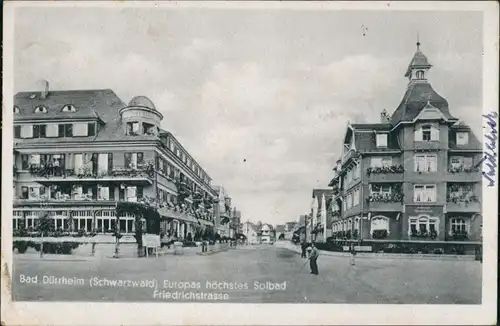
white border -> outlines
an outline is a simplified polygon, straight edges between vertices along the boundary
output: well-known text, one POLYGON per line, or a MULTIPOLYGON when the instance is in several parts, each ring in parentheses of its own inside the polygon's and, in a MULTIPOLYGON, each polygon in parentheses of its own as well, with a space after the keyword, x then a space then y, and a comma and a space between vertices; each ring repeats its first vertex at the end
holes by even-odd
MULTIPOLYGON (((483 203, 490 203, 484 209, 483 222, 484 230, 483 305, 367 305, 301 304, 245 304, 109 303, 39 303, 11 302, 9 273, 12 269, 11 218, 3 218, 2 239, 2 265, 1 309, 2 321, 7 325, 42 325, 46 324, 61 325, 113 325, 208 324, 245 325, 254 324, 272 325, 369 324, 405 324, 409 325, 440 324, 464 325, 471 324, 495 324, 497 277, 497 208, 491 203, 497 203, 497 188, 487 188, 483 182, 483 203)), ((429 10, 484 11, 483 107, 483 112, 498 111, 498 8, 498 2, 319 2, 169 2, 156 3, 148 2, 69 2, 4 2, 3 93, 3 142, 2 216, 10 216, 12 212, 12 154, 12 128, 13 70, 14 8, 27 6, 78 7, 105 7, 109 8, 138 7, 154 7, 245 9, 338 10, 429 10)))

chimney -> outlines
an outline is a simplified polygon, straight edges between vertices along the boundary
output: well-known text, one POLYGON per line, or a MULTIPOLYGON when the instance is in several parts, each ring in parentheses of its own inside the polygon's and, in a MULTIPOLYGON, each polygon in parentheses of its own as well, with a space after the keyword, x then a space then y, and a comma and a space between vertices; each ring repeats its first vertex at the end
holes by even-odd
POLYGON ((380 114, 380 122, 382 123, 386 123, 388 121, 387 116, 387 111, 384 109, 383 109, 380 114))
POLYGON ((43 89, 41 93, 41 98, 44 99, 47 97, 49 90, 49 82, 47 80, 43 80, 43 85, 43 89))

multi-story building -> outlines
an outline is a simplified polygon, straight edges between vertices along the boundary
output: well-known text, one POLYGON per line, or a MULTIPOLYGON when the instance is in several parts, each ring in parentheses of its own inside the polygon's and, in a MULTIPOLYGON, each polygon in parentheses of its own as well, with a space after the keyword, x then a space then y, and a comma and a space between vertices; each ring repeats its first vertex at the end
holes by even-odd
POLYGON ((310 226, 307 231, 313 233, 312 238, 314 241, 321 242, 325 242, 327 238, 331 236, 332 232, 331 228, 333 220, 332 199, 333 193, 331 189, 313 189, 312 194, 313 202, 313 206, 311 212, 312 216, 310 226))
POLYGON ((433 89, 427 77, 431 65, 417 42, 417 50, 405 74, 409 82, 402 101, 391 116, 382 110, 380 122, 371 124, 348 124, 343 141, 343 154, 334 170, 336 174, 330 184, 334 191, 333 199, 336 216, 333 226, 334 234, 353 238, 359 234, 364 239, 442 240, 466 239, 479 240, 482 221, 481 210, 481 173, 479 167, 482 161, 482 145, 468 126, 453 116, 447 101, 433 89))
POLYGON ((218 205, 216 205, 216 210, 215 231, 222 237, 231 237, 232 233, 231 229, 232 223, 232 219, 231 198, 228 194, 222 185, 212 187, 217 194, 217 199, 218 205))
POLYGON ((136 96, 127 105, 110 89, 90 90, 50 91, 47 83, 42 91, 17 93, 14 98, 14 201, 13 223, 14 229, 22 227, 33 228, 42 214, 48 214, 54 218, 56 228, 71 231, 82 230, 103 233, 111 232, 115 227, 123 233, 131 233, 135 231, 134 214, 126 214, 116 219, 116 206, 118 202, 143 202, 156 207, 162 218, 161 227, 165 233, 182 239, 194 236, 197 228, 213 227, 215 214, 212 206, 218 194, 211 188, 211 178, 174 136, 160 126, 163 116, 149 99, 143 96, 136 96))
POLYGON ((249 244, 259 244, 260 242, 260 227, 257 225, 249 221, 244 222, 246 223, 242 223, 241 228, 241 232, 246 238, 246 243, 249 244))
POLYGON ((263 223, 260 229, 261 243, 271 243, 275 242, 275 231, 272 225, 265 223, 263 223))

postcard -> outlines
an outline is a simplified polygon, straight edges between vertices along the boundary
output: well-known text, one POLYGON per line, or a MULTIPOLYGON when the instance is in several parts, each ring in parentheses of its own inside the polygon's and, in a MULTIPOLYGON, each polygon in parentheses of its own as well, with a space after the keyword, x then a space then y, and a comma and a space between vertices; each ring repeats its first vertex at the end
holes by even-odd
POLYGON ((2 229, 2 323, 9 325, 250 325, 495 324, 497 302, 498 126, 498 4, 494 2, 83 2, 48 2, 8 1, 4 7, 2 229))

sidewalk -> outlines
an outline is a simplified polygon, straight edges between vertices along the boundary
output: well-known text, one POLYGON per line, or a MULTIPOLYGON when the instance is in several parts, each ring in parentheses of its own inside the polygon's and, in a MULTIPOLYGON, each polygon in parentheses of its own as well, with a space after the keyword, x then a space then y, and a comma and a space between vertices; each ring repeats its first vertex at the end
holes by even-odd
MULTIPOLYGON (((355 258, 379 259, 400 259, 423 260, 467 260, 474 261, 475 257, 471 255, 448 255, 426 254, 419 254, 389 253, 362 253, 358 252, 355 258)), ((295 252, 301 254, 301 249, 299 245, 295 245, 287 241, 277 242, 275 244, 277 247, 287 249, 295 252)), ((324 256, 341 257, 351 257, 351 254, 347 252, 339 252, 319 250, 320 255, 324 256)))

